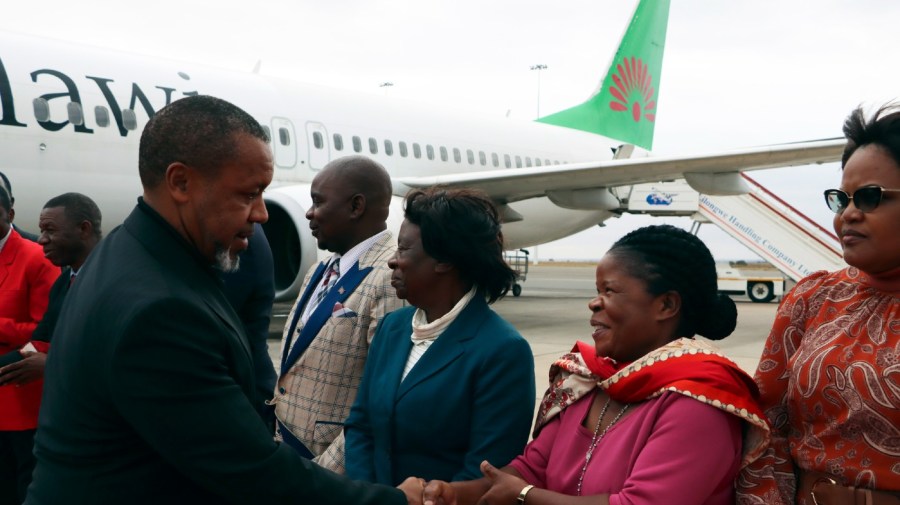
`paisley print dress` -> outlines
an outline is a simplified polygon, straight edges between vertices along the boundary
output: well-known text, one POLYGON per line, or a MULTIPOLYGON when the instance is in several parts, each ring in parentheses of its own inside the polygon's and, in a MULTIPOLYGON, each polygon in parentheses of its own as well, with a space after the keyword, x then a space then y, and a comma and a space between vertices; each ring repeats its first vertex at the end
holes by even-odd
POLYGON ((853 267, 836 272, 818 272, 802 280, 785 298, 778 311, 755 376, 761 392, 761 405, 773 426, 771 445, 764 456, 745 469, 738 480, 738 504, 795 504, 797 471, 811 470, 830 474, 843 485, 893 491, 900 491, 900 281, 873 279, 853 267))

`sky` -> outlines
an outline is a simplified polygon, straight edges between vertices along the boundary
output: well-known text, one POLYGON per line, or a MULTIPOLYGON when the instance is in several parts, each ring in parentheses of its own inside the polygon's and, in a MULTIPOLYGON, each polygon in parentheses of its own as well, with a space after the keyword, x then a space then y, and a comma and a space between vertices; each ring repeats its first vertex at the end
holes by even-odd
MULTIPOLYGON (((4 26, 17 31, 249 72, 258 63, 263 74, 470 111, 472 115, 526 121, 575 105, 590 96, 602 78, 636 3, 623 0, 571 0, 555 2, 532 0, 316 0, 155 0, 151 2, 123 2, 119 0, 30 0, 4 4, 4 26), (529 67, 546 64, 546 70, 532 71, 529 67)), ((661 83, 653 154, 687 155, 745 147, 841 136, 841 122, 859 104, 871 108, 900 96, 900 59, 894 51, 900 3, 887 0, 758 0, 754 1, 672 0, 661 83)), ((840 185, 840 167, 827 165, 752 172, 751 176, 829 230, 832 220, 821 196, 823 190, 840 185)), ((538 247, 538 259, 598 259, 616 239, 636 227, 665 221, 689 229, 691 220, 626 216, 568 238, 538 247)), ((703 225, 699 233, 718 259, 756 259, 753 253, 711 225, 703 225)))

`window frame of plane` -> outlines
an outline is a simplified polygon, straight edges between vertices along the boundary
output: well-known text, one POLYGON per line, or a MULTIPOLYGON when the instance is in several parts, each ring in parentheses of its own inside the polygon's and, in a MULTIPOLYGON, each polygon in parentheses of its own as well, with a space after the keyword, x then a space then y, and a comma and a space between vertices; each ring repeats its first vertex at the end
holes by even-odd
POLYGON ((515 160, 516 168, 522 168, 522 157, 519 155, 515 155, 515 160))
POLYGON ((320 131, 313 131, 312 134, 313 143, 313 147, 318 150, 322 150, 324 147, 324 139, 320 131))
POLYGON ((504 164, 506 169, 512 168, 512 160, 509 154, 504 154, 504 164))
POLYGON ((411 145, 413 145, 413 157, 416 159, 421 159, 422 155, 421 146, 416 142, 415 142, 411 145))
POLYGON ((353 150, 356 153, 361 153, 362 151, 362 146, 361 137, 354 135, 351 140, 352 140, 352 144, 353 150))
POLYGON ((446 162, 449 160, 448 151, 446 147, 444 146, 440 146, 439 149, 440 158, 442 162, 446 162))
POLYGON ((379 154, 378 153, 378 144, 377 140, 373 137, 369 137, 368 140, 368 145, 370 154, 375 155, 379 154))
POLYGON ((401 156, 405 158, 408 157, 408 152, 407 143, 404 141, 399 141, 398 144, 399 152, 401 156))
POLYGON ((339 133, 334 133, 332 137, 334 149, 337 151, 342 151, 344 146, 343 141, 342 135, 339 133))
POLYGON ((454 161, 458 164, 462 163, 462 157, 461 152, 459 148, 453 148, 453 155, 454 161))
POLYGON ((480 150, 478 151, 478 155, 479 161, 481 166, 486 166, 487 164, 487 157, 485 152, 480 150))
POLYGON ((467 161, 470 165, 474 165, 475 164, 475 160, 474 151, 471 149, 467 149, 466 152, 466 157, 467 161))
POLYGON ((492 152, 491 154, 491 158, 492 166, 496 168, 499 168, 499 157, 497 153, 496 152, 492 152))
POLYGON ((433 161, 435 158, 435 154, 434 147, 430 144, 426 144, 426 155, 427 159, 433 161))
POLYGON ((391 140, 385 138, 384 143, 384 151, 387 156, 392 156, 394 152, 393 148, 393 144, 391 140))

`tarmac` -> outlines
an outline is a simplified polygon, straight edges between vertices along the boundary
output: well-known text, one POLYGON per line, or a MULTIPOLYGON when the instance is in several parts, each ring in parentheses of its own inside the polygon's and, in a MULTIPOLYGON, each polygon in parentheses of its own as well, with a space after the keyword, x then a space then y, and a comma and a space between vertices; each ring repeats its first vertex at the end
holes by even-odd
MULTIPOLYGON (((493 304, 492 308, 516 328, 530 344, 534 355, 537 392, 542 395, 547 385, 550 364, 561 355, 569 351, 577 340, 591 342, 590 312, 586 305, 596 294, 594 266, 587 264, 542 263, 530 266, 519 297, 509 295, 493 304)), ((734 296, 738 311, 737 328, 732 335, 715 343, 730 358, 751 375, 755 370, 777 309, 777 300, 767 303, 752 303, 748 298, 734 296)), ((277 303, 274 308, 270 330, 269 351, 277 370, 280 362, 280 341, 282 330, 292 303, 277 303)))

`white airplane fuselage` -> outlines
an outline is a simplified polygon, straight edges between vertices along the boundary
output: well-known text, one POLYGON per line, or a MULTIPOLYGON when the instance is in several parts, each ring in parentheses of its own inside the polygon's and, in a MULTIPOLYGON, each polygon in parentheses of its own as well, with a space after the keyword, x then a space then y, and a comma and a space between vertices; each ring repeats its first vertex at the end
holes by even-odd
MULTIPOLYGON (((0 168, 11 180, 16 201, 16 224, 34 232, 41 207, 51 197, 74 190, 94 198, 103 213, 103 228, 108 231, 123 221, 142 192, 137 170, 139 134, 154 111, 177 99, 194 94, 219 96, 245 109, 271 132, 276 174, 265 198, 273 219, 267 230, 277 262, 298 263, 283 266, 277 285, 281 297, 291 296, 299 287, 303 274, 319 256, 303 215, 309 204, 309 182, 329 160, 356 153, 379 160, 394 178, 504 169, 517 170, 517 156, 521 167, 609 159, 615 142, 600 136, 559 127, 501 119, 487 119, 433 109, 372 94, 357 93, 274 79, 252 73, 231 72, 186 63, 151 58, 0 32, 0 168), (359 150, 354 148, 354 137, 359 138, 359 150)), ((503 226, 508 249, 530 246, 562 238, 598 223, 614 214, 604 210, 567 210, 541 196, 507 203, 522 219, 503 226)), ((389 224, 395 231, 403 217, 399 203, 407 188, 395 183, 395 200, 389 224)))

